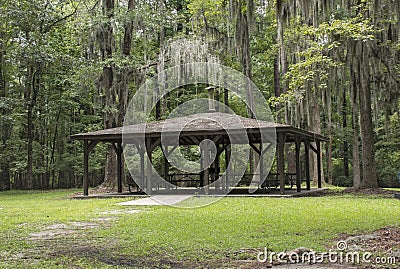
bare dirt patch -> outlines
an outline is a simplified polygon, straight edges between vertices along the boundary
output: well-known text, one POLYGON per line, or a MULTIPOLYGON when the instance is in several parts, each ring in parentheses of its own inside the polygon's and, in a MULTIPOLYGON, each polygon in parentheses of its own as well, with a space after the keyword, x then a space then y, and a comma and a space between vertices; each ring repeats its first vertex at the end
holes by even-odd
MULTIPOLYGON (((100 217, 92 220, 94 222, 77 222, 59 223, 50 225, 42 228, 40 231, 31 233, 29 236, 28 240, 47 240, 70 235, 74 234, 76 236, 79 231, 92 229, 97 228, 114 220, 114 217, 100 217)), ((103 212, 100 214, 105 215, 135 214, 143 211, 141 210, 130 209, 128 210, 116 210, 103 212)))
MULTIPOLYGON (((326 255, 323 263, 318 263, 310 264, 308 260, 303 262, 295 263, 291 263, 287 258, 279 262, 275 260, 271 263, 267 258, 267 262, 259 262, 255 260, 239 260, 232 262, 235 268, 247 269, 254 268, 284 268, 293 269, 297 268, 306 269, 312 269, 355 268, 374 269, 381 268, 385 268, 389 269, 400 268, 400 228, 396 227, 389 227, 380 229, 368 234, 344 235, 333 240, 332 243, 326 246, 326 251, 336 251, 339 253, 337 242, 345 242, 345 248, 343 251, 343 257, 346 257, 346 253, 360 252, 360 262, 352 262, 351 257, 347 263, 345 258, 341 264, 339 259, 335 262, 330 263, 326 255), (363 262, 362 255, 367 252, 373 254, 367 259, 371 262, 363 262)), ((234 256, 238 253, 246 253, 250 255, 249 257, 256 257, 260 250, 254 249, 244 249, 237 252, 234 252, 232 256, 234 256)), ((300 248, 286 252, 286 256, 296 252, 301 257, 301 252, 311 252, 313 251, 305 248, 300 248)), ((317 252, 316 255, 323 255, 317 252)))
POLYGON ((343 236, 337 239, 337 241, 343 240, 347 243, 348 250, 353 251, 367 251, 372 253, 376 256, 395 257, 397 260, 397 264, 400 264, 400 228, 396 227, 387 227, 375 231, 369 234, 356 235, 350 236, 343 236))
POLYGON ((398 191, 382 189, 382 188, 365 189, 361 189, 347 188, 348 189, 341 190, 337 190, 327 189, 317 192, 311 193, 306 196, 312 197, 333 196, 340 196, 344 195, 349 194, 356 196, 365 196, 376 197, 393 198, 395 194, 400 194, 400 192, 398 191))
POLYGON ((100 227, 100 224, 97 222, 70 222, 67 224, 61 223, 57 224, 53 224, 45 227, 40 230, 41 231, 31 233, 29 236, 28 240, 42 240, 53 239, 57 237, 67 236, 68 235, 75 234, 79 231, 84 230, 96 228, 100 227))
POLYGON ((399 193, 398 191, 382 189, 382 188, 363 189, 358 190, 351 188, 349 188, 342 191, 343 194, 349 193, 350 194, 372 195, 381 195, 394 197, 394 194, 399 193))

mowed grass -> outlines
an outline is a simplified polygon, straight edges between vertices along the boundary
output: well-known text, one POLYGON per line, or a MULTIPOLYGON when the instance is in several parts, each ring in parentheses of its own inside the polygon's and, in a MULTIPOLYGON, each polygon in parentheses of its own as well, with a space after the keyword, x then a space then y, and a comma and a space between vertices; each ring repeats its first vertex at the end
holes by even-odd
MULTIPOLYGON (((0 259, 0 268, 11 268, 26 265, 27 260, 20 261, 11 257, 28 250, 37 250, 35 261, 30 267, 64 268, 69 266, 75 268, 113 268, 121 259, 127 264, 135 260, 147 261, 147 265, 161 261, 194 261, 198 263, 216 260, 256 259, 255 251, 260 251, 267 247, 275 252, 303 247, 321 250, 335 244, 334 240, 344 234, 359 234, 390 226, 400 227, 400 200, 391 197, 342 195, 302 198, 239 198, 227 197, 208 206, 191 209, 183 209, 164 206, 127 208, 116 204, 127 199, 77 200, 67 199, 72 191, 54 191, 52 192, 12 192, 0 193, 0 259), (29 233, 39 231, 48 225, 76 221, 91 221, 102 216, 104 211, 138 209, 139 213, 115 215, 107 224, 83 233, 81 237, 75 235, 74 240, 62 240, 61 248, 70 249, 54 259, 42 248, 38 250, 38 243, 29 239, 29 233), (85 254, 86 248, 77 252, 71 251, 86 241, 93 247, 90 252, 85 254), (13 267, 5 267, 11 263, 13 267)), ((49 243, 48 248, 57 249, 60 245, 49 243)), ((183 202, 190 203, 194 200, 183 202)))
POLYGON ((166 251, 172 256, 184 259, 188 257, 200 259, 216 258, 223 258, 241 249, 262 249, 267 246, 274 251, 290 250, 299 247, 305 247, 318 250, 322 250, 330 240, 343 234, 354 234, 368 232, 387 226, 400 226, 400 200, 381 198, 356 197, 348 195, 342 196, 299 198, 226 198, 206 207, 195 209, 182 209, 166 207, 155 208, 144 213, 129 216, 119 219, 118 225, 105 232, 110 235, 120 238, 123 245, 123 250, 132 255, 162 255, 166 251))
MULTIPOLYGON (((44 268, 45 266, 49 268, 65 268, 66 266, 59 262, 60 258, 54 257, 47 257, 36 251, 37 247, 37 242, 29 239, 29 234, 33 232, 38 232, 53 224, 67 224, 73 222, 89 222, 98 217, 101 212, 108 210, 112 210, 118 207, 116 203, 124 200, 107 199, 101 200, 80 200, 70 199, 71 195, 79 190, 58 190, 56 191, 16 191, 0 192, 0 268, 44 268), (34 263, 30 264, 28 259, 23 255, 27 250, 35 255, 33 256, 34 263)), ((74 260, 74 265, 84 264, 89 265, 86 261, 74 260)), ((74 246, 75 242, 71 240, 71 245, 74 246)), ((52 248, 51 242, 47 248, 52 248)), ((69 257, 63 257, 60 259, 69 259, 69 257)), ((86 266, 76 268, 88 268, 86 266)))

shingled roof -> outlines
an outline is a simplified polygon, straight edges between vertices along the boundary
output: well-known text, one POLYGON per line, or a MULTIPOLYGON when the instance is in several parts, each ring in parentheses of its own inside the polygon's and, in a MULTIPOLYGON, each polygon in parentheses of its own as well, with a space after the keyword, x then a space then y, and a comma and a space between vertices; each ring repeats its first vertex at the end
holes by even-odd
POLYGON ((286 141, 293 141, 295 136, 305 137, 313 141, 326 141, 326 138, 318 134, 290 126, 254 119, 242 117, 237 115, 217 112, 207 113, 194 114, 182 117, 170 118, 163 120, 132 125, 72 135, 71 138, 77 140, 85 140, 108 141, 121 140, 123 135, 126 138, 139 138, 144 136, 149 137, 159 137, 161 134, 166 135, 170 134, 175 136, 178 132, 180 136, 197 135, 214 135, 230 133, 232 134, 242 132, 246 130, 247 134, 259 135, 262 132, 270 132, 275 130, 278 133, 282 132, 286 133, 286 141))

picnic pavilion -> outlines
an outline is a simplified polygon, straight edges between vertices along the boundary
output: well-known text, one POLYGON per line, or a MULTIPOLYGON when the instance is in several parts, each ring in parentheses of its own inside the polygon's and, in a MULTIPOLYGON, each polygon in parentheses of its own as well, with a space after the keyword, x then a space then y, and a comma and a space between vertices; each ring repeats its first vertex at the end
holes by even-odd
MULTIPOLYGON (((115 151, 117 158, 118 193, 122 193, 123 187, 123 151, 126 144, 134 145, 140 157, 140 172, 139 179, 142 180, 145 192, 149 195, 159 187, 154 182, 154 171, 152 167, 152 154, 157 147, 162 147, 164 154, 163 170, 161 173, 164 180, 174 185, 180 180, 169 173, 170 165, 165 157, 178 147, 171 142, 178 139, 180 146, 200 145, 204 139, 214 141, 217 151, 217 156, 212 164, 204 168, 202 172, 197 175, 197 179, 188 179, 198 183, 198 187, 203 188, 217 179, 221 171, 220 159, 221 153, 225 152, 225 164, 230 163, 231 145, 235 144, 248 143, 258 156, 261 165, 257 170, 261 186, 263 179, 268 178, 265 174, 262 160, 267 151, 272 147, 276 147, 276 173, 269 173, 275 176, 281 194, 285 194, 285 181, 289 173, 285 173, 285 144, 292 143, 295 147, 295 160, 296 172, 294 178, 297 192, 301 192, 302 182, 306 181, 306 189, 310 191, 310 151, 317 155, 318 188, 322 187, 321 143, 327 140, 321 135, 287 125, 278 124, 221 112, 210 112, 162 120, 103 130, 72 135, 71 138, 77 140, 83 140, 84 150, 84 163, 83 190, 84 196, 88 196, 89 180, 89 154, 98 143, 111 143, 115 151), (247 134, 246 140, 239 136, 240 132, 247 134), (304 151, 301 155, 301 145, 304 145, 304 151), (276 141, 271 141, 272 136, 276 141), (147 152, 147 159, 144 157, 147 152)), ((227 168, 222 186, 215 187, 223 190, 229 188, 230 174, 227 168)), ((208 151, 208 147, 203 144, 202 151, 208 151)))

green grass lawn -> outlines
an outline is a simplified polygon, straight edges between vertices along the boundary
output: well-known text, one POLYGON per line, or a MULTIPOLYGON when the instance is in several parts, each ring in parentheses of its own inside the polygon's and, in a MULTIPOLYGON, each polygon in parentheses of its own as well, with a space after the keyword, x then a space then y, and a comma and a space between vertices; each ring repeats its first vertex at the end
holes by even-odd
POLYGON ((352 194, 303 198, 224 198, 211 205, 194 209, 182 209, 164 206, 154 207, 124 207, 116 204, 127 199, 101 199, 75 200, 67 198, 75 191, 27 192, 0 192, 0 268, 27 268, 27 263, 32 268, 95 268, 138 267, 155 265, 167 268, 182 263, 200 266, 213 261, 220 265, 241 259, 256 259, 255 253, 267 246, 275 252, 303 247, 321 250, 335 244, 334 239, 344 234, 359 234, 390 226, 400 227, 400 200, 382 196, 356 196, 352 194), (31 238, 34 234, 60 224, 75 227, 74 232, 54 235, 49 238, 31 238), (86 228, 79 225, 95 223, 94 227, 86 228), (125 212, 132 209, 140 209, 138 213, 125 212))

